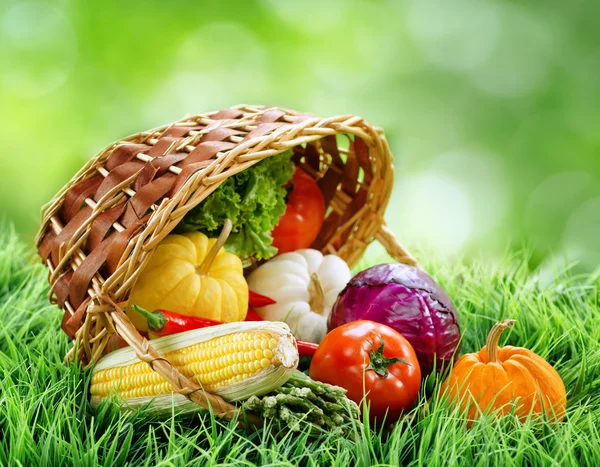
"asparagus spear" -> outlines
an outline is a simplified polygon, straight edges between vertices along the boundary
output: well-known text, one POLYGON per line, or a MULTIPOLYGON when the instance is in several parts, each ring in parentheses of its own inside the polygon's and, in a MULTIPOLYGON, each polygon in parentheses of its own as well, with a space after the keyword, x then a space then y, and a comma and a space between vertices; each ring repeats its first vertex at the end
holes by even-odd
POLYGON ((345 396, 346 391, 342 388, 315 381, 297 370, 284 385, 263 396, 252 396, 243 403, 244 408, 261 414, 265 418, 272 419, 284 423, 287 429, 294 431, 299 431, 308 424, 316 431, 320 429, 328 429, 337 431, 342 434, 346 432, 350 421, 359 419, 359 407, 345 396))

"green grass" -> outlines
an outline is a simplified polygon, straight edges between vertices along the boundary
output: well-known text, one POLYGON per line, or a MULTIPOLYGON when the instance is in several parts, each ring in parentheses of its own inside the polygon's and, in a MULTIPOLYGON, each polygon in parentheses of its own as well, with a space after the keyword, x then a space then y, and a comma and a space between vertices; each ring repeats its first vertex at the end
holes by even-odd
POLYGON ((496 421, 484 418, 468 429, 458 413, 442 403, 433 402, 427 411, 423 409, 427 402, 423 396, 418 407, 385 435, 357 427, 347 440, 327 433, 311 441, 306 434, 278 436, 273 426, 252 433, 236 430, 232 424, 223 424, 207 414, 190 419, 154 420, 142 414, 120 415, 109 407, 96 414, 91 411, 88 400, 89 374, 63 364, 62 359, 70 345, 59 327, 61 312, 47 301, 46 270, 36 263, 30 249, 21 244, 10 227, 0 223, 0 465, 197 465, 220 464, 243 465, 446 465, 600 465, 600 281, 597 275, 572 277, 568 271, 557 271, 554 279, 529 273, 526 255, 516 255, 497 266, 478 265, 428 266, 457 304, 462 322, 464 352, 480 349, 493 322, 503 318, 516 318, 517 324, 502 340, 529 347, 554 364, 568 388, 568 407, 565 421, 559 424, 531 421, 521 423, 509 417, 496 421))

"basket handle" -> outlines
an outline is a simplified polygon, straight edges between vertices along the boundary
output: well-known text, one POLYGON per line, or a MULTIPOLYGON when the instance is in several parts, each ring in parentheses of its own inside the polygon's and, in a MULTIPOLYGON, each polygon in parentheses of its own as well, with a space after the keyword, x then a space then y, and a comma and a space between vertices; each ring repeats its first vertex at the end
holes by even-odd
POLYGON ((158 353, 133 325, 128 317, 120 307, 107 295, 101 295, 101 299, 111 306, 110 314, 114 321, 117 331, 132 348, 140 360, 146 362, 155 371, 171 384, 175 392, 183 395, 196 404, 205 409, 213 412, 218 416, 231 420, 236 413, 240 414, 238 422, 241 426, 256 427, 260 426, 260 417, 248 412, 244 413, 237 407, 227 402, 218 396, 207 392, 183 375, 163 356, 158 353))
POLYGON ((394 259, 401 263, 417 267, 419 266, 417 261, 400 242, 399 243, 392 231, 387 226, 383 221, 375 235, 375 239, 381 244, 394 259))

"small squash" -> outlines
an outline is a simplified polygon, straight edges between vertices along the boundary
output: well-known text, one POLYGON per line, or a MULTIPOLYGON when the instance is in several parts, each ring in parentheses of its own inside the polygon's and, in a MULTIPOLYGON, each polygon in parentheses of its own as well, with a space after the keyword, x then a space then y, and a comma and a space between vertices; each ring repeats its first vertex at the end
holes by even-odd
POLYGON ((304 249, 280 254, 259 267, 250 274, 248 281, 251 290, 274 299, 277 303, 255 309, 262 318, 273 321, 286 321, 296 338, 305 341, 320 343, 327 333, 327 320, 338 295, 350 279, 351 275, 348 265, 339 257, 332 254, 324 256, 321 252, 313 249, 304 249))
MULTIPOLYGON (((248 286, 243 274, 242 261, 235 255, 224 251, 222 247, 229 234, 231 223, 227 223, 218 239, 210 239, 200 232, 192 232, 181 235, 171 234, 161 241, 137 281, 130 295, 129 304, 136 304, 148 310, 167 309, 184 315, 206 318, 223 322, 244 321, 248 307, 248 286)), ((129 306, 126 313, 138 330, 147 331, 147 320, 129 306)))
POLYGON ((456 363, 451 373, 442 386, 441 393, 447 395, 451 403, 460 405, 464 411, 468 411, 468 419, 473 420, 484 410, 494 411, 498 415, 506 415, 514 408, 515 415, 522 420, 526 418, 530 412, 537 415, 545 415, 551 420, 562 421, 566 407, 566 392, 564 384, 556 370, 545 360, 530 350, 520 347, 508 346, 498 349, 498 342, 502 332, 514 324, 515 320, 505 320, 494 325, 488 336, 486 345, 477 353, 463 355, 456 363))

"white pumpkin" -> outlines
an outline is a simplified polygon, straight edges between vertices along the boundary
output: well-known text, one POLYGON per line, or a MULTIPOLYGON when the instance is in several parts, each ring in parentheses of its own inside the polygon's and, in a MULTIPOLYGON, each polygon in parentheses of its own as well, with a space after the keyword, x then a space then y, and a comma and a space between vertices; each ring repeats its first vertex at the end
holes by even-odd
POLYGON ((351 278, 351 273, 346 263, 336 255, 324 255, 316 249, 304 249, 279 255, 259 267, 248 276, 249 289, 260 294, 273 298, 277 303, 255 309, 267 321, 285 321, 298 339, 319 344, 327 332, 327 320, 338 295, 351 278))

